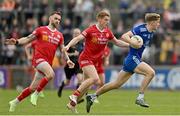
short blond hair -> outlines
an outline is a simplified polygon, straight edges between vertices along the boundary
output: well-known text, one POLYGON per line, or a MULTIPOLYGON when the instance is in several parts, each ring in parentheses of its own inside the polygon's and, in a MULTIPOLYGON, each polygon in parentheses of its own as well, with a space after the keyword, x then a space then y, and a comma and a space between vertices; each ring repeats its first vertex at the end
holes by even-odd
POLYGON ((160 19, 160 15, 156 13, 146 13, 145 16, 145 21, 147 22, 156 21, 160 19))
POLYGON ((102 10, 99 12, 98 13, 96 16, 97 19, 102 18, 104 18, 106 16, 110 17, 110 12, 108 10, 104 9, 105 10, 102 10))

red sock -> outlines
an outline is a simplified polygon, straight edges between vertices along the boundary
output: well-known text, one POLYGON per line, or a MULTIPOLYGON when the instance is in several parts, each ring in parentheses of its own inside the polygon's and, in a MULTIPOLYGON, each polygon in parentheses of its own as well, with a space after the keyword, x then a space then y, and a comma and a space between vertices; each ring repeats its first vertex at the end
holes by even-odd
POLYGON ((73 93, 73 95, 78 96, 80 96, 80 91, 79 90, 75 90, 73 93))
POLYGON ((30 95, 32 91, 31 91, 29 87, 25 88, 17 98, 19 101, 23 100, 25 98, 30 95))
POLYGON ((36 90, 39 92, 45 87, 48 82, 48 80, 45 76, 44 78, 42 78, 36 90))

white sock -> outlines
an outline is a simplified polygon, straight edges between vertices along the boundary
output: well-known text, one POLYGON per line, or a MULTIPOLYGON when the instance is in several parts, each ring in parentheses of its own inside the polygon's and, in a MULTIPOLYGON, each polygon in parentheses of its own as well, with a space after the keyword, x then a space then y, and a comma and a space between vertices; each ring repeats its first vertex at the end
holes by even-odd
POLYGON ((144 97, 144 93, 139 93, 139 94, 137 98, 138 99, 143 99, 144 97))
POLYGON ((20 101, 16 98, 12 101, 14 104, 18 104, 20 101))
POLYGON ((36 95, 40 94, 39 93, 37 90, 32 94, 36 95))
POLYGON ((95 99, 93 100, 97 99, 97 97, 96 93, 92 94, 91 95, 92 99, 95 99))

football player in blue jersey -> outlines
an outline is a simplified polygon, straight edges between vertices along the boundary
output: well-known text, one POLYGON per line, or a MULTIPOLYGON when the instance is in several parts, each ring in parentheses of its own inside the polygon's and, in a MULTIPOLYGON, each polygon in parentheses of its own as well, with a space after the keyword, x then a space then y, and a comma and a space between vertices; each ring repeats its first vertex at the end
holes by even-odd
POLYGON ((142 61, 141 60, 142 54, 145 48, 153 38, 153 34, 157 29, 160 25, 160 15, 156 13, 146 13, 145 16, 145 23, 132 28, 133 29, 129 31, 122 35, 122 38, 123 40, 131 45, 130 48, 129 52, 127 56, 124 60, 123 67, 123 69, 119 72, 118 77, 116 81, 110 82, 106 84, 100 88, 93 94, 88 94, 86 97, 87 102, 86 106, 87 112, 89 112, 94 100, 98 96, 102 95, 104 93, 113 89, 116 89, 123 85, 132 75, 134 73, 144 75, 144 79, 141 84, 140 91, 139 89, 139 94, 135 102, 138 106, 139 105, 143 107, 147 107, 148 109, 149 105, 145 102, 144 97, 144 93, 150 82, 153 78, 155 76, 155 72, 150 65, 142 61), (136 48, 131 44, 132 40, 131 37, 134 35, 139 35, 143 40, 143 44, 140 48, 136 48))

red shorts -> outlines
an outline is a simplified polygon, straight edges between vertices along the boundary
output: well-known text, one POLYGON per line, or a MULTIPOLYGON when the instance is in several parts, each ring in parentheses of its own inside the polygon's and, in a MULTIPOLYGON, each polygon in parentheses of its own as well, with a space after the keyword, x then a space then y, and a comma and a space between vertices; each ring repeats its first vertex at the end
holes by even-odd
POLYGON ((85 66, 92 65, 94 65, 96 69, 98 74, 104 73, 104 71, 102 59, 92 60, 88 59, 90 58, 84 57, 81 55, 80 54, 79 60, 80 61, 78 61, 81 68, 85 66))
POLYGON ((47 61, 41 58, 37 59, 33 58, 32 63, 33 66, 35 67, 42 62, 47 61))
MULTIPOLYGON (((42 58, 36 59, 34 57, 32 61, 32 65, 35 69, 36 67, 36 66, 40 64, 40 63, 46 61, 44 62, 49 62, 47 61, 42 58)), ((38 70, 37 69, 38 72, 45 76, 45 75, 42 71, 38 70)))
POLYGON ((48 58, 44 58, 41 56, 34 56, 32 60, 32 66, 35 67, 42 62, 46 61, 47 62, 51 65, 49 66, 52 66, 52 62, 47 59, 48 58))

